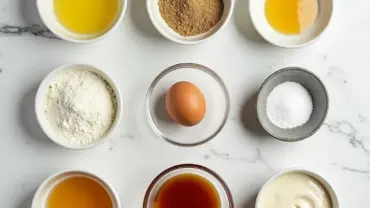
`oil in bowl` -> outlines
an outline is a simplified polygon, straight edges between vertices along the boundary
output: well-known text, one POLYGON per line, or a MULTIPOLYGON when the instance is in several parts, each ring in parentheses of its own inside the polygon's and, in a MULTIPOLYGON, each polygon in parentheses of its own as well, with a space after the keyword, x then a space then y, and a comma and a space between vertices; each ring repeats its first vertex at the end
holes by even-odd
POLYGON ((46 207, 49 208, 80 208, 84 207, 93 208, 113 208, 112 200, 106 189, 100 184, 94 180, 83 176, 78 176, 74 177, 68 178, 62 181, 54 187, 47 198, 46 207))
POLYGON ((277 31, 283 34, 290 35, 297 35, 302 33, 308 30, 314 23, 318 14, 318 4, 317 0, 266 0, 265 9, 265 15, 267 20, 272 27, 277 31))
POLYGON ((100 34, 108 30, 113 23, 116 18, 119 8, 120 4, 119 0, 58 0, 54 0, 54 11, 57 18, 61 25, 71 32, 81 35, 91 35, 100 34))
POLYGON ((33 198, 31 207, 34 208, 120 208, 121 206, 117 194, 111 186, 101 178, 98 176, 88 172, 79 170, 64 170, 49 177, 40 185, 33 198))

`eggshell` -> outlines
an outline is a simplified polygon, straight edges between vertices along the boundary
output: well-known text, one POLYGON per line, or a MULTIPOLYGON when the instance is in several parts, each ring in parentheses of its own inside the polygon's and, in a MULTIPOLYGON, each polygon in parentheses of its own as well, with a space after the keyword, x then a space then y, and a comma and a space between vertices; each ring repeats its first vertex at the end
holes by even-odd
POLYGON ((198 87, 190 82, 185 81, 181 81, 174 84, 168 91, 166 97, 166 108, 169 115, 173 120, 180 124, 184 126, 192 126, 196 125, 201 122, 205 115, 206 111, 206 102, 205 98, 203 94, 198 87))

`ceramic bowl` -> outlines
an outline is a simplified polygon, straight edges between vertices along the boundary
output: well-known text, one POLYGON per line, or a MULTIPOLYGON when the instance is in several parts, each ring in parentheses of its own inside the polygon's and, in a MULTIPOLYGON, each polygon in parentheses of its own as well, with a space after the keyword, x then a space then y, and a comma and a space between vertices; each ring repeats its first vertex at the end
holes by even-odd
POLYGON ((58 67, 45 77, 41 83, 38 89, 36 96, 35 105, 36 117, 39 124, 44 133, 55 143, 67 148, 72 149, 87 149, 95 147, 99 145, 108 140, 118 127, 121 119, 122 113, 122 100, 121 95, 119 89, 111 77, 105 72, 98 68, 91 65, 85 64, 69 63, 58 67), (84 144, 70 143, 67 139, 60 136, 51 128, 50 123, 46 119, 44 109, 44 105, 47 91, 50 85, 55 79, 58 75, 64 71, 76 67, 82 69, 91 71, 99 75, 106 80, 108 84, 112 87, 116 97, 116 117, 111 127, 106 134, 102 138, 95 140, 89 144, 84 144))
POLYGON ((322 81, 317 76, 305 69, 298 67, 288 67, 277 71, 268 77, 260 89, 257 100, 257 114, 262 127, 272 136, 280 140, 290 142, 299 141, 309 137, 315 133, 323 124, 327 115, 329 104, 328 94, 322 81), (313 110, 311 116, 307 122, 299 127, 288 129, 283 129, 276 126, 269 121, 266 111, 266 101, 268 96, 275 87, 287 81, 295 82, 298 83, 307 89, 312 98, 313 104, 313 110))
POLYGON ((60 23, 55 14, 54 9, 54 0, 37 0, 37 7, 41 18, 44 23, 50 31, 60 38, 71 42, 78 43, 90 43, 98 41, 104 39, 109 34, 116 29, 121 22, 125 14, 127 6, 127 0, 119 0, 119 6, 118 11, 113 21, 109 27, 103 31, 97 34, 85 35, 77 34, 72 32, 68 30, 60 23))
MULTIPOLYGON (((293 169, 288 169, 280 172, 271 177, 264 185, 259 192, 257 196, 255 207, 256 208, 265 208, 261 206, 262 202, 263 195, 268 186, 272 183, 278 178, 286 174, 295 173, 299 173, 307 175, 311 177, 321 184, 320 185, 327 191, 327 193, 330 198, 332 207, 330 208, 339 208, 339 202, 336 194, 333 188, 323 177, 318 174, 308 170, 295 168, 291 168, 293 169)), ((310 207, 312 206, 308 206, 306 207, 310 207)))
POLYGON ((223 15, 218 23, 212 28, 208 31, 204 33, 198 35, 186 37, 179 34, 169 27, 162 17, 159 8, 158 4, 158 0, 146 0, 147 11, 151 21, 160 34, 169 40, 177 43, 184 44, 196 44, 204 42, 208 40, 225 27, 229 21, 231 17, 233 12, 234 2, 236 0, 223 0, 224 4, 224 8, 223 15))
POLYGON ((268 42, 274 45, 286 48, 296 48, 306 46, 316 41, 321 35, 325 30, 329 24, 332 16, 333 10, 333 0, 318 0, 318 14, 316 19, 313 25, 306 31, 301 34, 297 35, 286 35, 278 32, 273 28, 271 26, 267 20, 265 14, 265 4, 267 0, 249 0, 249 11, 252 22, 258 33, 268 42))
POLYGON ((200 176, 206 179, 211 182, 216 189, 219 195, 221 202, 220 208, 233 208, 234 206, 233 198, 230 190, 227 185, 220 176, 213 171, 205 167, 199 165, 191 164, 180 164, 182 165, 177 165, 167 169, 158 175, 152 182, 149 186, 144 197, 143 208, 155 208, 155 203, 156 197, 160 189, 167 181, 175 176, 183 174, 195 174, 200 176))
POLYGON ((175 145, 189 147, 203 144, 214 138, 223 128, 229 115, 230 107, 230 100, 228 91, 223 81, 214 71, 207 67, 199 64, 191 63, 181 63, 169 67, 160 73, 153 81, 148 90, 146 98, 146 114, 150 125, 153 130, 158 136, 175 145), (200 123, 191 127, 185 127, 173 121, 168 114, 165 105, 165 100, 167 92, 172 85, 181 81, 187 81, 192 83, 198 87, 205 97, 206 103, 206 112, 204 117, 200 123))
POLYGON ((69 178, 76 177, 85 177, 95 181, 105 188, 105 189, 111 198, 113 206, 113 208, 121 208, 119 198, 112 186, 99 177, 91 173, 85 171, 75 170, 66 170, 57 173, 47 178, 39 187, 34 196, 32 203, 31 208, 46 208, 47 199, 50 193, 56 185, 65 180, 69 178))

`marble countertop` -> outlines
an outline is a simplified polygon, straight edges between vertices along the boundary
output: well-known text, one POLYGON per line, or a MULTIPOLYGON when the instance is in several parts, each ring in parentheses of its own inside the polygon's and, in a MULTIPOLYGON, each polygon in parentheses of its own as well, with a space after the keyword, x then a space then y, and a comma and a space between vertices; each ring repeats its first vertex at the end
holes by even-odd
POLYGON ((0 130, 1 134, 0 157, 1 165, 0 208, 29 208, 34 192, 44 179, 59 170, 72 168, 89 170, 101 176, 113 185, 118 193, 123 207, 141 208, 143 196, 151 180, 160 172, 170 166, 181 163, 197 163, 213 169, 225 179, 231 190, 237 208, 253 208, 256 194, 267 179, 276 172, 290 167, 303 167, 314 171, 325 177, 334 188, 339 198, 341 207, 366 207, 370 202, 370 102, 369 62, 370 46, 370 14, 367 7, 370 2, 362 0, 337 0, 332 23, 320 40, 313 45, 300 49, 281 49, 268 44, 257 35, 249 19, 247 0, 237 0, 234 15, 227 27, 212 40, 201 45, 189 46, 178 45, 163 38, 153 27, 146 13, 145 0, 130 0, 125 18, 119 28, 106 39, 94 44, 80 45, 58 40, 43 26, 36 9, 35 0, 0 0, 0 130), (112 140, 92 150, 80 151, 66 150, 52 143, 42 132, 36 121, 34 110, 34 101, 37 88, 44 76, 57 66, 67 62, 86 62, 102 67, 117 79, 124 99, 123 120, 119 131, 112 140), (144 98, 148 87, 155 76, 166 67, 181 62, 196 62, 214 69, 225 81, 232 99, 230 117, 222 132, 212 141, 198 147, 184 148, 174 146, 157 137, 147 123, 144 111, 144 98), (267 136, 258 125, 254 108, 256 93, 265 78, 275 70, 288 65, 304 66, 317 74, 325 83, 330 95, 330 110, 324 126, 312 138, 296 143, 284 143, 267 136))

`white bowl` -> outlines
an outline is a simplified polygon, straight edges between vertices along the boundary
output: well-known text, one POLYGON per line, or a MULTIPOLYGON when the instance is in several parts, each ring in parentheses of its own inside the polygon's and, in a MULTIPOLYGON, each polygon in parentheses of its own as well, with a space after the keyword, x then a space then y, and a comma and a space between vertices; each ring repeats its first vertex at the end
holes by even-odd
POLYGON ((199 35, 186 37, 181 35, 177 33, 171 28, 167 24, 161 15, 158 4, 158 0, 146 0, 147 10, 151 21, 160 34, 161 34, 167 39, 177 43, 184 44, 198 44, 207 41, 223 28, 224 28, 229 21, 232 15, 234 4, 234 0, 223 0, 224 4, 224 8, 223 15, 218 23, 212 28, 208 31, 199 35))
POLYGON ((91 173, 85 171, 75 170, 66 170, 57 173, 47 178, 39 187, 34 196, 32 203, 31 208, 46 208, 47 199, 50 193, 57 184, 58 184, 64 180, 73 177, 85 177, 91 179, 95 181, 105 188, 107 192, 111 198, 113 206, 113 208, 120 208, 121 206, 119 200, 119 198, 117 194, 110 184, 109 184, 99 177, 91 173))
POLYGON ((113 21, 109 27, 104 31, 98 34, 86 35, 77 34, 70 31, 65 28, 59 21, 56 16, 54 12, 54 0, 37 0, 37 6, 40 16, 47 28, 57 36, 62 39, 72 42, 77 43, 90 43, 98 41, 106 37, 110 33, 118 27, 124 16, 126 11, 127 5, 127 0, 119 0, 119 6, 118 11, 113 21))
POLYGON ((316 19, 313 25, 306 31, 301 34, 297 35, 286 35, 278 32, 273 28, 271 26, 267 20, 265 14, 265 4, 267 0, 249 0, 249 11, 252 22, 258 33, 268 42, 274 45, 286 48, 296 48, 306 46, 312 43, 317 40, 327 27, 331 19, 333 11, 333 0, 318 0, 318 14, 316 19))
POLYGON ((301 173, 309 176, 317 180, 327 192, 330 198, 332 206, 331 208, 339 208, 339 204, 337 196, 334 191, 333 187, 321 176, 316 173, 303 169, 294 168, 290 169, 284 170, 276 174, 269 179, 264 185, 259 192, 256 201, 255 208, 263 208, 261 205, 262 200, 261 199, 264 192, 271 183, 281 176, 291 173, 301 173))
POLYGON ((65 64, 57 68, 47 75, 41 83, 36 94, 35 105, 36 116, 41 128, 46 135, 53 141, 58 144, 64 147, 72 149, 87 149, 95 147, 107 140, 118 127, 122 114, 122 100, 120 92, 117 86, 111 77, 100 69, 90 65, 85 64, 81 64, 69 63, 70 64, 65 64), (60 136, 56 133, 53 130, 50 126, 50 123, 46 120, 44 110, 44 106, 46 94, 49 86, 55 79, 57 76, 59 74, 65 70, 72 68, 73 67, 78 67, 87 70, 91 71, 101 76, 112 88, 116 96, 116 116, 114 121, 111 127, 102 138, 95 140, 89 144, 85 144, 69 143, 67 139, 60 136))

